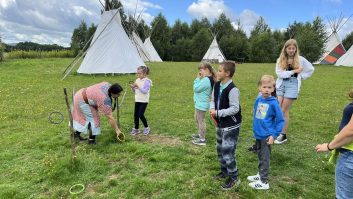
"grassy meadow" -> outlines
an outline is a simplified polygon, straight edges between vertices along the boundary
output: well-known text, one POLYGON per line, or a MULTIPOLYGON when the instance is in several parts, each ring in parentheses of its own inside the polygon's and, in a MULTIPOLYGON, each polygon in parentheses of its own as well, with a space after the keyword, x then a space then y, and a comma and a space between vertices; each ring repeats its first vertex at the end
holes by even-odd
POLYGON ((152 131, 149 136, 139 135, 133 138, 129 133, 133 125, 133 114, 134 100, 133 93, 128 89, 125 100, 121 108, 121 119, 122 131, 127 135, 124 143, 116 142, 114 134, 105 117, 102 117, 102 134, 97 137, 97 146, 90 146, 83 142, 76 147, 77 157, 73 165, 70 161, 71 151, 69 141, 68 116, 62 88, 67 87, 71 97, 71 91, 103 81, 118 82, 126 88, 128 82, 135 79, 135 75, 97 76, 71 74, 67 79, 61 81, 61 74, 72 59, 28 59, 24 60, 12 60, 0 63, 0 160, 0 198, 76 198, 68 192, 70 187, 76 184, 83 184, 86 188, 77 198, 263 198, 334 198, 334 166, 327 163, 328 154, 317 154, 314 150, 316 144, 328 141, 336 134, 344 106, 349 102, 347 93, 353 86, 353 68, 328 66, 317 66, 314 75, 309 79, 304 81, 298 99, 294 104, 290 113, 291 118, 288 135, 290 140, 284 145, 276 145, 272 147, 270 182, 270 189, 266 191, 252 190, 248 185, 246 176, 257 174, 258 157, 246 150, 252 143, 252 110, 254 101, 257 95, 257 82, 262 74, 274 74, 274 64, 239 64, 234 79, 241 92, 241 102, 243 117, 243 124, 236 153, 241 182, 240 186, 229 191, 223 191, 220 187, 221 182, 212 180, 212 176, 220 171, 215 148, 215 129, 207 121, 207 146, 203 147, 191 145, 191 135, 196 131, 193 116, 194 112, 192 84, 197 72, 197 63, 183 63, 169 62, 148 64, 151 68, 150 77, 153 81, 150 102, 147 108, 146 115, 152 131), (53 111, 61 111, 66 119, 60 124, 52 124, 48 122, 48 115, 53 111))

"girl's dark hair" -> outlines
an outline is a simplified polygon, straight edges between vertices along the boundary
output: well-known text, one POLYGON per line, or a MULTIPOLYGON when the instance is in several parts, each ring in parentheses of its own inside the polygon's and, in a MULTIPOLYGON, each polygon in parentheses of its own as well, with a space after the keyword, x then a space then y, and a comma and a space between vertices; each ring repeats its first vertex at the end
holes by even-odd
POLYGON ((136 69, 141 70, 142 70, 143 73, 147 75, 149 74, 150 68, 147 66, 140 66, 136 69))
POLYGON ((353 99, 353 88, 348 94, 351 99, 353 99))
MULTIPOLYGON (((123 88, 117 83, 116 83, 112 85, 111 86, 108 90, 108 94, 112 102, 113 103, 112 97, 111 99, 112 94, 118 94, 123 91, 123 88)), ((117 102, 115 98, 113 109, 112 107, 112 111, 114 111, 117 105, 117 102)))

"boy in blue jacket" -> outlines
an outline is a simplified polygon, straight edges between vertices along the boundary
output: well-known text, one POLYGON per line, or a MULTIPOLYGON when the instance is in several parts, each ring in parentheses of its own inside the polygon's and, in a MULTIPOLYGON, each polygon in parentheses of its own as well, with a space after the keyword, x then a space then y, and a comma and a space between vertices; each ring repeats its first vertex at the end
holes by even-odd
POLYGON ((249 176, 246 178, 250 181, 249 186, 255 189, 265 190, 270 188, 268 180, 269 179, 270 159, 270 153, 271 149, 270 145, 272 145, 281 132, 285 122, 283 114, 280 106, 276 98, 270 94, 275 90, 275 80, 273 76, 269 75, 263 75, 259 83, 259 90, 262 94, 256 100, 254 106, 254 111, 253 130, 254 136, 256 140, 256 150, 258 155, 259 161, 259 170, 257 174, 253 176, 249 176))

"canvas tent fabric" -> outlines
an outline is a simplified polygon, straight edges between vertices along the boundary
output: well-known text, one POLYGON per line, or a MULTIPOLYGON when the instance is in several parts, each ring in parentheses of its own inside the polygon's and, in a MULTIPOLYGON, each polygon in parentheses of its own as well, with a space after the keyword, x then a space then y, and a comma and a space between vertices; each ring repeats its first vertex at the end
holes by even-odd
POLYGON ((336 61, 335 65, 338 66, 346 66, 353 67, 353 45, 352 45, 347 52, 336 61))
POLYGON ((325 51, 321 58, 316 62, 314 63, 317 64, 335 64, 336 62, 346 51, 339 38, 336 32, 333 32, 327 40, 327 41, 325 44, 325 51))
POLYGON ((103 11, 100 22, 93 37, 91 45, 89 48, 85 57, 77 72, 85 74, 96 74, 119 73, 135 73, 138 66, 145 66, 144 62, 140 57, 135 47, 131 42, 122 25, 121 20, 120 13, 117 14, 118 10, 112 10, 108 11, 103 11))
POLYGON ((140 37, 134 32, 132 32, 131 40, 132 42, 135 46, 138 51, 138 53, 142 59, 143 61, 147 62, 151 61, 151 57, 148 52, 143 43, 140 37))
POLYGON ((205 61, 213 62, 217 62, 219 63, 224 61, 225 59, 225 57, 221 51, 217 42, 216 38, 215 36, 212 42, 207 51, 202 60, 205 61))
POLYGON ((151 60, 149 61, 156 62, 163 62, 158 53, 155 49, 150 39, 150 37, 149 37, 145 40, 144 45, 149 54, 151 58, 151 60))

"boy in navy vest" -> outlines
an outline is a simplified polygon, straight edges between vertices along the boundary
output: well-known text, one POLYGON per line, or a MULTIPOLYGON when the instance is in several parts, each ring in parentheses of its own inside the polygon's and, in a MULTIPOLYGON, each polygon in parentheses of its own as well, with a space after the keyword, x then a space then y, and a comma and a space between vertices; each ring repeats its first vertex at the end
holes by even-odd
POLYGON ((214 177, 216 179, 226 179, 224 184, 220 187, 224 189, 231 189, 234 185, 239 185, 240 181, 238 177, 238 172, 237 163, 235 157, 235 152, 241 124, 241 109, 239 99, 240 92, 233 82, 232 78, 235 72, 235 61, 226 61, 220 64, 217 74, 218 82, 214 86, 211 103, 210 104, 210 113, 212 117, 214 117, 218 124, 216 128, 217 153, 220 163, 221 172, 214 177))

